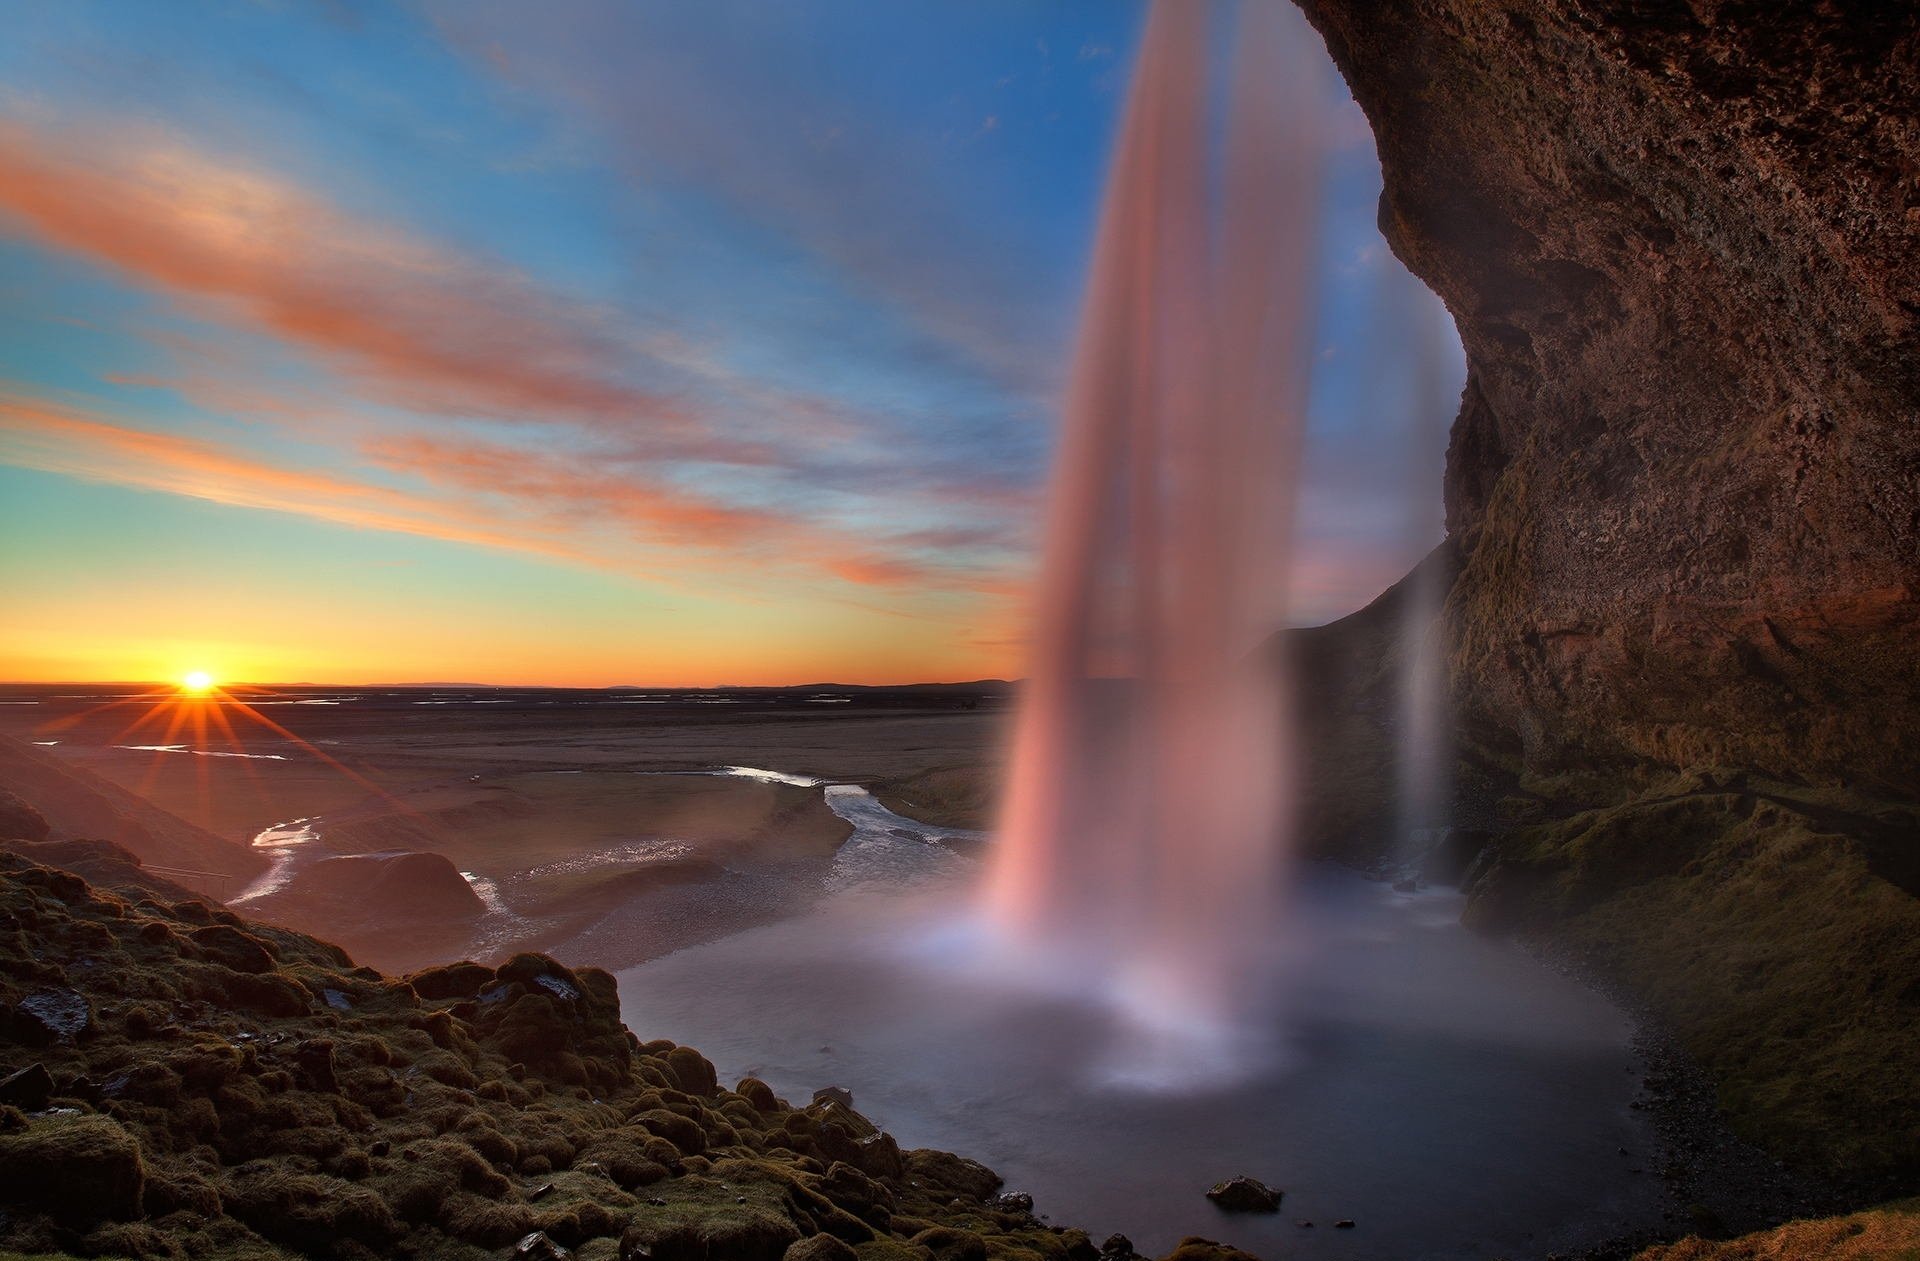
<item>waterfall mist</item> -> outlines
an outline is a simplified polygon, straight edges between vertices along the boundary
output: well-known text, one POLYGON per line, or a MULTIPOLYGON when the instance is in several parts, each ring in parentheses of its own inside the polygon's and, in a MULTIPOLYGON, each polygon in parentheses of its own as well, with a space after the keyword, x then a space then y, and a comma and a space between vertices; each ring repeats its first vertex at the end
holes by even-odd
POLYGON ((1053 484, 1026 689, 1016 725, 1008 788, 987 896, 993 923, 1034 963, 1066 964, 1085 986, 1110 996, 1135 1025, 1112 1071, 1149 1081, 1231 1071, 1259 1052, 1266 955, 1288 843, 1293 784, 1282 680, 1259 646, 1282 622, 1311 330, 1321 135, 1317 119, 1318 47, 1291 5, 1238 5, 1221 125, 1215 125, 1210 57, 1216 5, 1161 0, 1151 12, 1104 201, 1053 484))

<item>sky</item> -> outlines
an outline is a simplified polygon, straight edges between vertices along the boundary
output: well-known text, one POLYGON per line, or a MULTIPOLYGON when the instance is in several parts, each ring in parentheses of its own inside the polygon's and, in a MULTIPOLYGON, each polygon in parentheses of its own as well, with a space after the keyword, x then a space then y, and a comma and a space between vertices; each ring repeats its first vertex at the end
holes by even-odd
MULTIPOLYGON (((165 681, 202 668, 222 680, 696 686, 1018 677, 1041 501, 1105 172, 1145 9, 1133 0, 603 0, 208 0, 19 0, 0 44, 0 590, 0 679, 165 681)), ((1364 605, 1439 540, 1441 451, 1465 371, 1443 309, 1392 258, 1373 225, 1380 178, 1370 135, 1329 65, 1318 326, 1292 602, 1294 621, 1320 623, 1364 605)))

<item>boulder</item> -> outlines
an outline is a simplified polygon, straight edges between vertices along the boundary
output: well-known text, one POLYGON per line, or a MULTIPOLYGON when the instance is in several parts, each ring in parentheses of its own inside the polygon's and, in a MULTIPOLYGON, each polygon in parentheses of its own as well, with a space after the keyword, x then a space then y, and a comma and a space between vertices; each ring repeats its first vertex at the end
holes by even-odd
POLYGON ((905 1154, 907 1174, 919 1181, 965 1199, 983 1201, 994 1194, 1004 1181, 990 1169, 976 1161, 936 1149, 912 1149, 905 1154))
POLYGON ((30 1112, 44 1109, 53 1092, 54 1084, 51 1075, 43 1064, 37 1062, 0 1078, 0 1104, 15 1106, 30 1112))
POLYGON ((1277 1212, 1284 1192, 1269 1187, 1257 1179, 1242 1175, 1217 1184, 1205 1193, 1208 1198, 1224 1211, 1271 1213, 1277 1212))
POLYGON ((857 1261, 858 1254, 850 1245, 830 1234, 823 1233, 799 1241, 789 1246, 781 1261, 857 1261))
POLYGON ((15 1039, 30 1045, 42 1046, 59 1041, 71 1041, 89 1029, 93 1021, 92 1008, 85 996, 70 988, 44 988, 27 995, 15 1005, 11 1022, 15 1039))
POLYGON ((101 1115, 37 1118, 23 1130, 0 1135, 0 1201, 24 1210, 45 1214, 69 1226, 81 1226, 104 1220, 131 1220, 142 1216, 146 1172, 136 1140, 118 1122, 101 1115))

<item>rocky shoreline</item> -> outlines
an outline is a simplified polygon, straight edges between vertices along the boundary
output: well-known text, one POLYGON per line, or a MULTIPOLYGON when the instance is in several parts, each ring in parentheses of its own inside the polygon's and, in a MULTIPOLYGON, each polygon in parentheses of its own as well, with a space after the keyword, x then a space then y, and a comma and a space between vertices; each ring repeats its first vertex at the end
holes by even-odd
MULTIPOLYGON (((905 1150, 832 1092, 795 1106, 752 1077, 726 1089, 697 1050, 628 1031, 611 974, 522 953, 495 968, 464 962, 394 978, 356 965, 337 947, 197 901, 166 901, 165 889, 103 891, 73 874, 0 853, 0 1251, 150 1258, 581 1258, 585 1261, 1099 1261, 1103 1250, 1080 1231, 1041 1222, 1027 1197, 1000 1195, 1000 1178, 978 1163, 937 1150, 905 1150)), ((1248 1253, 1192 1238, 1169 1254, 1180 1261, 1238 1261, 1248 1253)), ((1132 1254, 1118 1238, 1106 1246, 1108 1261, 1132 1254)))

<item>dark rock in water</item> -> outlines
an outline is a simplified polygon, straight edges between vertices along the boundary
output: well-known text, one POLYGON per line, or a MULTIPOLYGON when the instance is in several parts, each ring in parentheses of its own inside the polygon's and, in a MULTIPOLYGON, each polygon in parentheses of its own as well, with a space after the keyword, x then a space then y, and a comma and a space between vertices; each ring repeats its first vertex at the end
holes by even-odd
POLYGON ((1030 1193, 1019 1191, 1002 1193, 991 1202, 991 1206, 1001 1212, 1031 1214, 1034 1207, 1034 1199, 1030 1193))
POLYGON ((512 1256, 523 1261, 567 1261, 573 1254, 550 1238, 546 1233, 537 1231, 524 1236, 514 1246, 512 1256))
POLYGON ((54 1083, 50 1073, 43 1064, 37 1062, 0 1079, 0 1104, 15 1106, 29 1112, 43 1110, 53 1093, 54 1083))
POLYGON ((1334 1223, 1336 1229, 1354 1229, 1356 1224, 1354 1220, 1350 1219, 1341 1219, 1334 1223))
POLYGON ((1206 1193, 1207 1198, 1225 1211, 1270 1213, 1277 1212, 1284 1192, 1269 1187, 1256 1179, 1242 1175, 1217 1184, 1206 1193))
POLYGON ((68 1226, 81 1226, 103 1220, 132 1220, 142 1215, 146 1175, 136 1140, 118 1122, 103 1116, 62 1116, 36 1119, 23 1130, 0 1135, 0 1202, 50 1216, 68 1226))
POLYGON ((850 1245, 831 1234, 821 1233, 789 1245, 781 1261, 856 1261, 859 1254, 850 1245))
POLYGON ((21 999, 15 1007, 12 1021, 14 1037, 25 1044, 42 1046, 63 1040, 72 1040, 88 1029, 93 1019, 91 1006, 86 998, 76 990, 65 988, 49 988, 36 991, 21 999))
POLYGON ((1115 1233, 1108 1236, 1100 1246, 1100 1256, 1108 1261, 1128 1261, 1137 1255, 1132 1241, 1123 1234, 1115 1233))
POLYGON ((831 1101, 850 1109, 854 1107, 854 1099, 851 1091, 843 1087, 835 1086, 829 1086, 815 1090, 811 1098, 815 1102, 831 1101))

